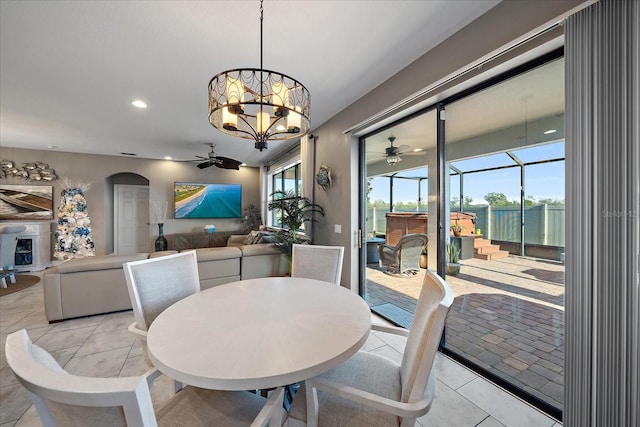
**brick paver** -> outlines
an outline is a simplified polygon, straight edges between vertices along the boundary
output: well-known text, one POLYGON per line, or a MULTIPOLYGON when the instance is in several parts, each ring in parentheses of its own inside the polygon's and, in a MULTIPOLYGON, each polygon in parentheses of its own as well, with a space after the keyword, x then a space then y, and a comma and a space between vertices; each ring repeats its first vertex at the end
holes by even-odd
MULTIPOLYGON (((446 280, 455 293, 456 298, 447 319, 445 334, 446 347, 461 354, 468 359, 507 381, 558 408, 563 410, 564 306, 564 266, 557 263, 513 256, 490 261, 475 259, 461 260, 461 271, 457 277, 447 276, 446 280)), ((389 302, 413 313, 424 275, 424 269, 414 276, 390 276, 373 265, 367 269, 367 302, 372 306, 389 302)))

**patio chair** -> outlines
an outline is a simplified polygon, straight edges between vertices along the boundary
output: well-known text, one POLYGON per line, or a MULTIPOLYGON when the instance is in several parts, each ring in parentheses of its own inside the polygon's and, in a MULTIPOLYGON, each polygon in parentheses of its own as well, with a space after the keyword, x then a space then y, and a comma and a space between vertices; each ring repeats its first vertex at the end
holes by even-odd
POLYGON ((328 246, 301 244, 293 244, 292 249, 292 263, 291 276, 322 280, 340 285, 344 253, 344 247, 340 246, 328 246))
POLYGON ((26 230, 26 226, 22 225, 0 225, 0 287, 7 288, 6 277, 9 277, 11 283, 16 283, 14 266, 15 260, 15 255, 18 236, 26 230))
POLYGON ((429 411, 435 392, 435 373, 433 367, 446 316, 454 299, 453 292, 443 279, 427 269, 410 330, 374 324, 371 329, 408 337, 401 364, 374 353, 361 350, 341 365, 326 373, 305 381, 305 388, 297 393, 287 419, 288 427, 303 426, 305 421, 309 427, 320 426, 380 427, 393 426, 407 427, 415 425, 416 419, 429 411))
POLYGON ((154 369, 139 377, 103 378, 77 376, 67 373, 48 352, 32 343, 25 329, 9 334, 6 341, 5 351, 7 363, 20 383, 29 391, 33 403, 44 426, 120 426, 139 427, 163 425, 170 426, 182 425, 195 426, 229 425, 266 426, 281 427, 283 388, 276 389, 267 399, 250 392, 232 392, 211 390, 188 386, 169 398, 158 410, 154 411, 149 387, 160 372, 154 369))
POLYGON ((138 261, 134 261, 123 264, 124 272, 131 301, 135 320, 129 327, 129 331, 141 341, 146 355, 146 341, 148 328, 159 314, 174 303, 188 296, 200 291, 200 286, 196 250, 192 250, 138 261))
POLYGON ((428 243, 428 238, 427 234, 418 233, 403 235, 395 246, 383 244, 378 245, 379 259, 379 267, 385 267, 388 272, 393 274, 416 273, 419 269, 419 256, 423 247, 428 243))

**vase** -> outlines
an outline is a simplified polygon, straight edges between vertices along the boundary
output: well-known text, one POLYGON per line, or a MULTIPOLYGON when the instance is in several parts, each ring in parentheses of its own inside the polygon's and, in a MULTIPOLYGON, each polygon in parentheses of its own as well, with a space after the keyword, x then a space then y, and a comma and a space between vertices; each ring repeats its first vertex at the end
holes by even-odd
POLYGON ((158 226, 159 232, 159 236, 156 238, 155 243, 155 250, 156 252, 161 251, 166 251, 168 247, 168 243, 166 238, 164 237, 163 232, 163 228, 164 224, 159 222, 158 226))

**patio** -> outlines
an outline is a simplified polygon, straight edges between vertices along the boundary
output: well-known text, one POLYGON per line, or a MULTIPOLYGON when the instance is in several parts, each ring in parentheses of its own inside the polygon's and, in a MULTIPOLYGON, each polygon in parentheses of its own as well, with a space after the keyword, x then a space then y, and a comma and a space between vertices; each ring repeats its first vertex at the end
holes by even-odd
MULTIPOLYGON (((506 258, 488 261, 473 258, 461 261, 461 271, 457 277, 447 276, 446 280, 457 297, 448 316, 445 332, 446 347, 520 388, 558 408, 563 409, 564 311, 564 266, 556 262, 510 255, 506 258)), ((381 271, 376 264, 370 264, 367 269, 367 301, 374 310, 401 324, 409 322, 414 309, 424 274, 424 269, 414 276, 392 276, 381 271)))

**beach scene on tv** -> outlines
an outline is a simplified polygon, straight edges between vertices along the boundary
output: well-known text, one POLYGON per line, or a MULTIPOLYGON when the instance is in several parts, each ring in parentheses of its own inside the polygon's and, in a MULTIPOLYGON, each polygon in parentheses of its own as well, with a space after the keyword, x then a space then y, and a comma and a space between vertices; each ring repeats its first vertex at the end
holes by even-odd
POLYGON ((175 219, 203 218, 237 218, 241 217, 241 199, 242 197, 240 184, 214 184, 192 183, 174 183, 175 219))

